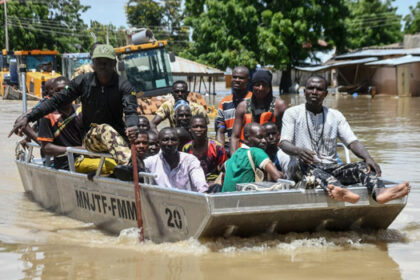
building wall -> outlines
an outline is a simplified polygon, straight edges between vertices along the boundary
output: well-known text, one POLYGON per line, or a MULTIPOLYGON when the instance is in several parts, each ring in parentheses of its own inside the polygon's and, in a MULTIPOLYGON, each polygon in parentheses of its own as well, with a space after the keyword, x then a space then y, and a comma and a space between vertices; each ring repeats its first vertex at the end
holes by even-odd
POLYGON ((397 78, 396 67, 386 67, 380 66, 382 67, 375 68, 371 68, 374 73, 371 80, 372 85, 376 88, 376 94, 383 94, 396 95, 398 94, 397 89, 397 78))
POLYGON ((420 96, 420 63, 413 63, 408 65, 410 65, 410 88, 411 96, 420 96))

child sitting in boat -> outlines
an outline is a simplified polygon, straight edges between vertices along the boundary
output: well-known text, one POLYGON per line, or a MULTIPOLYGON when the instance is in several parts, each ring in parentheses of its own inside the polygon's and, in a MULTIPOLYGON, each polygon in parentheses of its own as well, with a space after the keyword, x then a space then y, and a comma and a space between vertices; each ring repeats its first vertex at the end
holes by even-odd
POLYGON ((243 183, 249 183, 257 181, 262 181, 263 178, 257 178, 259 169, 264 170, 274 182, 283 177, 283 173, 279 172, 264 150, 266 147, 265 131, 264 127, 257 123, 250 123, 244 126, 244 135, 245 143, 238 149, 235 152, 229 160, 225 164, 226 173, 222 191, 225 192, 236 191, 236 184, 243 183))
POLYGON ((371 193, 373 198, 379 203, 383 203, 403 197, 409 193, 411 187, 408 182, 400 184, 391 188, 385 188, 383 181, 378 178, 382 175, 380 168, 354 134, 345 118, 339 111, 323 106, 323 101, 327 95, 327 80, 320 76, 314 76, 307 79, 305 93, 306 103, 287 109, 283 117, 283 122, 281 134, 280 147, 289 157, 283 157, 281 161, 282 169, 287 172, 289 179, 300 181, 301 185, 305 185, 314 178, 315 184, 320 186, 327 191, 330 197, 335 200, 356 203, 360 196, 343 187, 347 185, 361 183, 366 186, 371 193), (337 137, 350 148, 354 154, 365 161, 347 164, 338 164, 336 154, 337 137))
MULTIPOLYGON (((81 148, 82 144, 82 120, 79 106, 69 103, 61 106, 53 112, 40 119, 39 124, 38 136, 37 140, 41 143, 41 150, 45 155, 54 156, 54 160, 53 167, 57 169, 69 169, 67 156, 65 155, 67 147, 76 147, 81 148)), ((61 76, 55 79, 53 83, 53 95, 58 94, 67 86, 69 82, 67 78, 61 76)))

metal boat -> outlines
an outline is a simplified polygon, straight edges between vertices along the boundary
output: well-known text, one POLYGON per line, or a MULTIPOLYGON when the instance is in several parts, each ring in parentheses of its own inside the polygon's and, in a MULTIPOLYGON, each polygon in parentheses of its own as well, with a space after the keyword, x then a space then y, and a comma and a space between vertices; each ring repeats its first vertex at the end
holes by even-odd
MULTIPOLYGON (((228 237, 233 235, 245 237, 267 233, 307 232, 329 230, 386 229, 406 205, 407 197, 395 200, 382 205, 375 202, 364 187, 360 185, 348 186, 352 191, 360 195, 360 200, 356 205, 333 200, 322 190, 315 189, 309 190, 293 189, 291 181, 284 180, 284 189, 273 191, 242 191, 227 193, 206 194, 161 187, 154 184, 154 174, 139 173, 144 182, 140 184, 140 188, 144 238, 156 242, 172 242, 192 238, 210 238, 220 236, 228 237)), ((58 170, 44 165, 41 159, 34 158, 33 150, 37 145, 31 144, 28 149, 19 149, 19 143, 16 152, 16 162, 25 191, 44 208, 84 222, 92 223, 109 232, 119 234, 123 229, 137 227, 136 207, 133 183, 121 181, 117 179, 101 176, 100 172, 107 154, 94 154, 85 150, 66 148, 71 170, 58 170), (80 154, 102 158, 94 179, 90 181, 86 174, 78 173, 73 168, 73 154, 80 154)), ((386 181, 386 185, 393 185, 397 182, 386 181)), ((261 188, 267 185, 262 183, 261 188)))

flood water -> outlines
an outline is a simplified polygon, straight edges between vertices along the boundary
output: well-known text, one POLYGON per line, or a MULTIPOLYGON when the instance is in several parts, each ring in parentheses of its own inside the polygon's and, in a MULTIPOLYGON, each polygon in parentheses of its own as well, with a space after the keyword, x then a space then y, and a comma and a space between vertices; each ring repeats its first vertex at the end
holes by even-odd
MULTIPOLYGON (((384 177, 410 181, 413 187, 407 206, 388 229, 374 232, 308 233, 298 234, 294 233, 267 237, 218 239, 214 240, 191 240, 174 243, 154 244, 150 242, 139 244, 135 235, 128 231, 115 236, 104 233, 91 225, 79 222, 44 210, 25 195, 14 161, 14 149, 17 137, 6 138, 22 106, 18 101, 0 101, 0 170, 1 174, 0 189, 0 279, 228 279, 419 279, 420 267, 420 177, 419 169, 420 157, 420 98, 399 98, 378 96, 373 100, 365 96, 329 96, 326 102, 328 106, 339 109, 347 118, 355 133, 381 166, 384 177)), ((304 102, 303 97, 294 95, 284 97, 292 105, 304 102)))

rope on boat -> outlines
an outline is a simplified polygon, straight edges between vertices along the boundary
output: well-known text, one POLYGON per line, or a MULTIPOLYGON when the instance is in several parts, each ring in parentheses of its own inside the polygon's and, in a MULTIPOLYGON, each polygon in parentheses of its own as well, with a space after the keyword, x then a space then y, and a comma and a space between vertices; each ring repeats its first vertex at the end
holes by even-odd
POLYGON ((282 183, 277 183, 269 187, 266 187, 260 186, 256 184, 247 184, 247 185, 243 187, 241 191, 270 191, 287 190, 295 187, 288 185, 290 184, 282 183))

